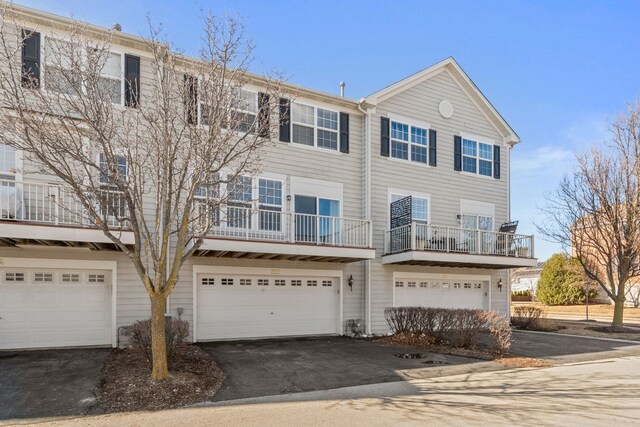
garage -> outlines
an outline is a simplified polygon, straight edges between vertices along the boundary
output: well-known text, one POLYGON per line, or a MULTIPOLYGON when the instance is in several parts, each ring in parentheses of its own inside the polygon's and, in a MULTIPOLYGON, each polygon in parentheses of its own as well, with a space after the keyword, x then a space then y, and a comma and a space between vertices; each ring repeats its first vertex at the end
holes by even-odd
POLYGON ((395 277, 394 284, 395 306, 417 306, 447 308, 474 309, 486 309, 490 282, 489 278, 468 276, 464 277, 402 276, 395 277))
POLYGON ((1 268, 0 273, 0 349, 15 349, 104 345, 111 345, 111 272, 105 270, 8 268, 1 268))
POLYGON ((249 269, 236 269, 236 274, 228 273, 204 273, 196 274, 197 316, 196 337, 198 341, 233 339, 335 334, 339 333, 340 293, 340 275, 323 272, 300 272, 281 270, 260 272, 249 269), (246 270, 247 274, 237 274, 237 270, 246 270))

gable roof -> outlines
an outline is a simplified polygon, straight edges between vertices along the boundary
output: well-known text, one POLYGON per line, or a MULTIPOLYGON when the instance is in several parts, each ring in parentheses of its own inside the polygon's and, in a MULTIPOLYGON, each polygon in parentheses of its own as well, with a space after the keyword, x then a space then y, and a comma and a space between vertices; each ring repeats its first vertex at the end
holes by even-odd
POLYGON ((464 71, 452 56, 386 87, 366 97, 365 100, 369 103, 374 105, 429 79, 435 75, 447 70, 459 85, 496 129, 504 138, 504 143, 512 146, 520 142, 520 138, 517 134, 495 108, 470 78, 464 71))

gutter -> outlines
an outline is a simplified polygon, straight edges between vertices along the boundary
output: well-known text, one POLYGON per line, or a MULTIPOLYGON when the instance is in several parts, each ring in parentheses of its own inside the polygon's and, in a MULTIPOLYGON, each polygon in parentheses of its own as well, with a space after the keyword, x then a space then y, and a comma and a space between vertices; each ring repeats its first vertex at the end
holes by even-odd
MULTIPOLYGON (((372 105, 367 103, 365 98, 361 98, 357 105, 358 110, 364 114, 364 162, 364 178, 365 182, 364 189, 364 201, 365 219, 369 221, 370 226, 369 233, 370 244, 373 245, 373 224, 371 220, 371 126, 371 111, 372 105)), ((365 288, 365 292, 363 293, 365 313, 365 324, 366 326, 365 333, 371 336, 371 260, 366 260, 364 268, 365 288)))

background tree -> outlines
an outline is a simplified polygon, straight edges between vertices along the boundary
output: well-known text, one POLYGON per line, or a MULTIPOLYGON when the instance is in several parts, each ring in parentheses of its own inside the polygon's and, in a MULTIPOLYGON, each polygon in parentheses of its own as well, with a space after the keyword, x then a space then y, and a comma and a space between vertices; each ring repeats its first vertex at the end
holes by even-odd
POLYGON ((549 196, 547 205, 543 210, 547 217, 546 223, 538 227, 539 232, 551 240, 562 244, 581 264, 588 278, 598 283, 615 304, 612 326, 622 326, 627 283, 640 275, 640 172, 640 103, 628 106, 626 114, 621 114, 612 125, 612 140, 595 146, 589 151, 577 155, 577 168, 564 178, 556 192, 549 196))
POLYGON ((142 81, 126 81, 123 95, 119 84, 104 78, 104 70, 114 66, 110 52, 114 32, 107 36, 79 23, 70 24, 60 39, 46 39, 42 70, 21 70, 21 49, 29 33, 23 33, 12 8, 5 3, 0 13, 0 141, 24 152, 25 164, 33 165, 32 172, 50 175, 63 183, 64 191, 56 201, 67 215, 81 215, 78 221, 101 230, 119 251, 130 260, 150 298, 152 326, 152 378, 159 381, 168 377, 164 317, 166 300, 177 284, 181 267, 200 247, 209 230, 216 222, 218 208, 234 190, 238 176, 255 174, 260 168, 263 152, 275 131, 278 120, 269 118, 276 112, 282 81, 276 77, 259 80, 262 90, 259 111, 252 111, 241 88, 253 78, 247 71, 253 48, 240 23, 233 19, 206 15, 199 58, 191 60, 179 54, 163 38, 162 31, 150 26, 150 36, 141 40, 150 57, 141 59, 142 81), (130 95, 124 108, 119 104, 124 94, 130 95))
MULTIPOLYGON (((536 290, 536 298, 545 305, 565 305, 580 304, 584 303, 586 298, 585 289, 585 277, 582 266, 578 260, 570 257, 563 253, 552 255, 545 263, 536 290)), ((590 300, 598 294, 594 290, 589 290, 589 296, 590 300)))

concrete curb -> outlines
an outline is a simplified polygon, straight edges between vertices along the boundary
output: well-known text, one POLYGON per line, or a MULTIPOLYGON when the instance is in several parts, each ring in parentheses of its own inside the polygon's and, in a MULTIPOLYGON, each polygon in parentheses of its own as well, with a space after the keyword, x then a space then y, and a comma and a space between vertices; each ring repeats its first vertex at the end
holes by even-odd
POLYGON ((634 344, 640 346, 640 341, 627 340, 610 338, 579 335, 569 334, 564 334, 552 332, 533 331, 525 330, 516 330, 513 332, 524 333, 552 335, 562 337, 566 337, 579 338, 600 340, 605 341, 627 343, 634 344))

